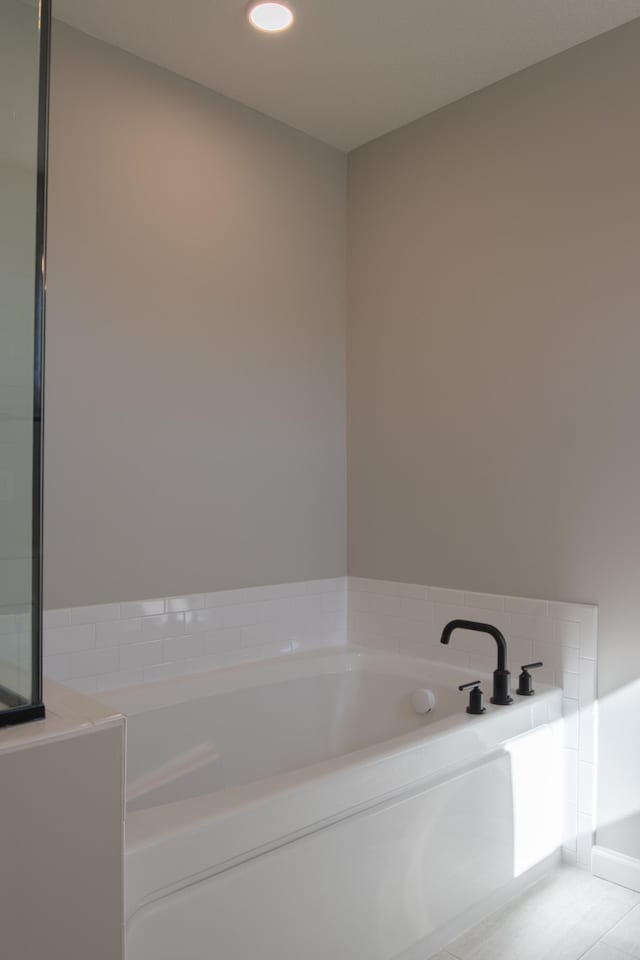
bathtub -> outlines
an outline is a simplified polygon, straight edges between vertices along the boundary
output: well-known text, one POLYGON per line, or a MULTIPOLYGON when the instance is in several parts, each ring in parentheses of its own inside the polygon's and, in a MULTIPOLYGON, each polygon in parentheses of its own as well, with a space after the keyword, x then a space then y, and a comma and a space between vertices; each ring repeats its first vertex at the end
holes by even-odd
POLYGON ((563 746, 561 690, 546 687, 509 707, 488 707, 484 716, 468 716, 459 684, 477 677, 440 663, 348 647, 284 657, 125 689, 106 695, 110 705, 127 715, 127 796, 125 873, 126 960, 385 960, 423 960, 556 862, 562 841, 563 746), (436 702, 429 714, 416 713, 411 694, 422 687, 432 691, 436 702))

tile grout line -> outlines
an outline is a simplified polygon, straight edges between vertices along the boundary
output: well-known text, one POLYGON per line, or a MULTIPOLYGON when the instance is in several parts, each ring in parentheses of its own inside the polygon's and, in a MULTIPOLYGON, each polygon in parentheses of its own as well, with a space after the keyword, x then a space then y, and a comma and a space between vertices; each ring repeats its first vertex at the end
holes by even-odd
POLYGON ((640 897, 639 895, 638 902, 632 905, 616 922, 609 930, 604 933, 601 938, 586 951, 578 960, 582 960, 590 951, 600 944, 602 944, 615 950, 631 960, 640 960, 640 954, 631 953, 619 947, 607 944, 605 938, 610 934, 635 910, 640 906, 640 897))

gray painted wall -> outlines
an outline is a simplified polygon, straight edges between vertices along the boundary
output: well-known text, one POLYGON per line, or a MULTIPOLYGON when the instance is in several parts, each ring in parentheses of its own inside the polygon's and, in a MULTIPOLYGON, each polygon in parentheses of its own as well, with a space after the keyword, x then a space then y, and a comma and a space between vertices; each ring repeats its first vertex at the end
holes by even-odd
POLYGON ((631 24, 512 77, 355 151, 350 157, 349 244, 349 572, 354 575, 563 600, 600 604, 600 723, 599 842, 640 857, 640 754, 636 737, 640 718, 640 479, 640 20, 631 24))
POLYGON ((346 157, 340 152, 183 79, 56 23, 54 27, 50 161, 45 512, 45 605, 57 607, 342 575, 346 565, 345 388, 345 261, 346 157))

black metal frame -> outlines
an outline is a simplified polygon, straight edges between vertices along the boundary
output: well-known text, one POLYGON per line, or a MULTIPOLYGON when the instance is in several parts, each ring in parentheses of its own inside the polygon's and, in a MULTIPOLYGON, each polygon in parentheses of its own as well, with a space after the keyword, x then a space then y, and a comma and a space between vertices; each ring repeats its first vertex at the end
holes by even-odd
POLYGON ((38 104, 37 191, 35 260, 34 364, 32 532, 31 696, 30 701, 0 685, 0 700, 7 704, 8 709, 0 710, 0 726, 12 725, 44 717, 43 687, 42 620, 42 486, 43 432, 44 340, 44 324, 46 289, 46 263, 47 176, 51 23, 51 0, 40 0, 38 13, 40 30, 39 97, 38 104))

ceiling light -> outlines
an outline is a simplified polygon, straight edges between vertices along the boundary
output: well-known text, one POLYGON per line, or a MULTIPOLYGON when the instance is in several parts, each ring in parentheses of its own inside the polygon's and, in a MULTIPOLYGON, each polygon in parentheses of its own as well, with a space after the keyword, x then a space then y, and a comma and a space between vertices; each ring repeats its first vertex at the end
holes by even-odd
POLYGON ((293 22, 294 16, 292 11, 288 6, 283 3, 277 2, 258 2, 250 5, 248 12, 249 22, 257 29, 266 32, 278 32, 283 31, 289 28, 293 22))

